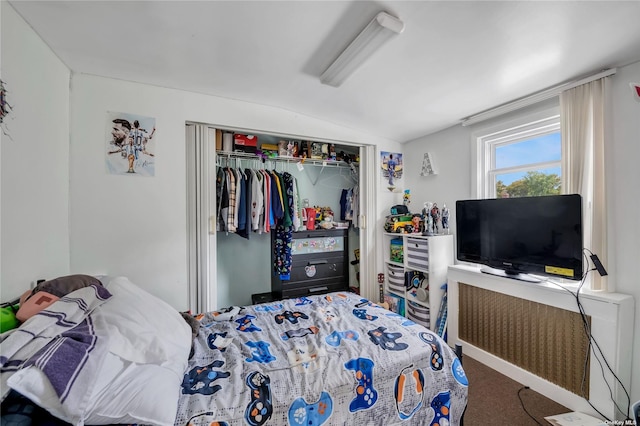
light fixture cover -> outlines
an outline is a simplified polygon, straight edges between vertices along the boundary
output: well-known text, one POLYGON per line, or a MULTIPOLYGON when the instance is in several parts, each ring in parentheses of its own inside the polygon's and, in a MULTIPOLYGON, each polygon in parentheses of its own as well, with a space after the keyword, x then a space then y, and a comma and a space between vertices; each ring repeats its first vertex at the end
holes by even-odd
POLYGON ((404 30, 404 23, 397 18, 385 12, 379 12, 376 16, 327 69, 320 77, 321 83, 335 87, 339 86, 361 65, 378 49, 387 41, 404 30))

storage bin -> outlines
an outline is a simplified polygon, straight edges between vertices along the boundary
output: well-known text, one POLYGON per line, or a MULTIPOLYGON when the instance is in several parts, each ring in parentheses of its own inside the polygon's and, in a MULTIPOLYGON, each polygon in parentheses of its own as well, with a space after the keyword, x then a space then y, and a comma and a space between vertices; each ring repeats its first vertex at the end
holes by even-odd
POLYGON ((419 269, 427 271, 429 264, 428 260, 429 256, 428 249, 428 239, 407 238, 407 265, 410 267, 419 269))
POLYGON ((404 296, 405 286, 405 282, 404 271, 403 267, 387 264, 387 279, 389 291, 391 291, 404 296))
POLYGON ((414 302, 409 301, 406 305, 407 318, 427 328, 430 328, 430 312, 429 308, 414 302))

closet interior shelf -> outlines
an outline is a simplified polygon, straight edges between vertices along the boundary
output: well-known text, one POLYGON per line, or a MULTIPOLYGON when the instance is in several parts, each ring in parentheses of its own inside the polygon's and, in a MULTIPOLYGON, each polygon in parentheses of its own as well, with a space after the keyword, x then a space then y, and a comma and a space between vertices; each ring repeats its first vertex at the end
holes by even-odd
MULTIPOLYGON (((271 157, 264 160, 268 162, 270 161, 292 163, 298 163, 302 162, 304 166, 310 165, 311 166, 317 166, 322 167, 331 166, 347 168, 357 167, 359 163, 347 163, 343 161, 333 160, 303 158, 299 157, 271 157)), ((262 161, 262 158, 255 154, 251 153, 222 151, 218 150, 215 152, 219 159, 242 159, 262 161)))

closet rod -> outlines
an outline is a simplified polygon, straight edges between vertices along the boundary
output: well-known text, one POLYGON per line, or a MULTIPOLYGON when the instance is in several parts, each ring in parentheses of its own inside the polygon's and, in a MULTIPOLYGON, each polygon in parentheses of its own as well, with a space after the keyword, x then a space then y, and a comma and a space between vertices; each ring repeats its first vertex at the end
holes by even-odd
MULTIPOLYGON (((358 163, 347 163, 343 161, 331 160, 315 159, 296 157, 273 157, 265 159, 268 161, 274 161, 290 163, 297 163, 302 162, 304 166, 310 165, 311 166, 318 166, 322 167, 331 166, 347 168, 352 168, 352 165, 358 166, 358 163)), ((216 155, 221 158, 233 159, 262 160, 258 155, 250 153, 220 151, 216 151, 216 155)))

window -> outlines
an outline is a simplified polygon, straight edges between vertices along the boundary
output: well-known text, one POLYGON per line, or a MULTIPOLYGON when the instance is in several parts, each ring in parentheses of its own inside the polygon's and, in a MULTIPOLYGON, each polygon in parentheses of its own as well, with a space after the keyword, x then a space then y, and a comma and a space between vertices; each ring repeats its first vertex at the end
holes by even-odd
POLYGON ((479 195, 483 198, 496 198, 534 196, 560 194, 562 186, 562 152, 559 114, 554 116, 519 126, 480 136, 478 140, 481 168, 478 185, 479 195))

